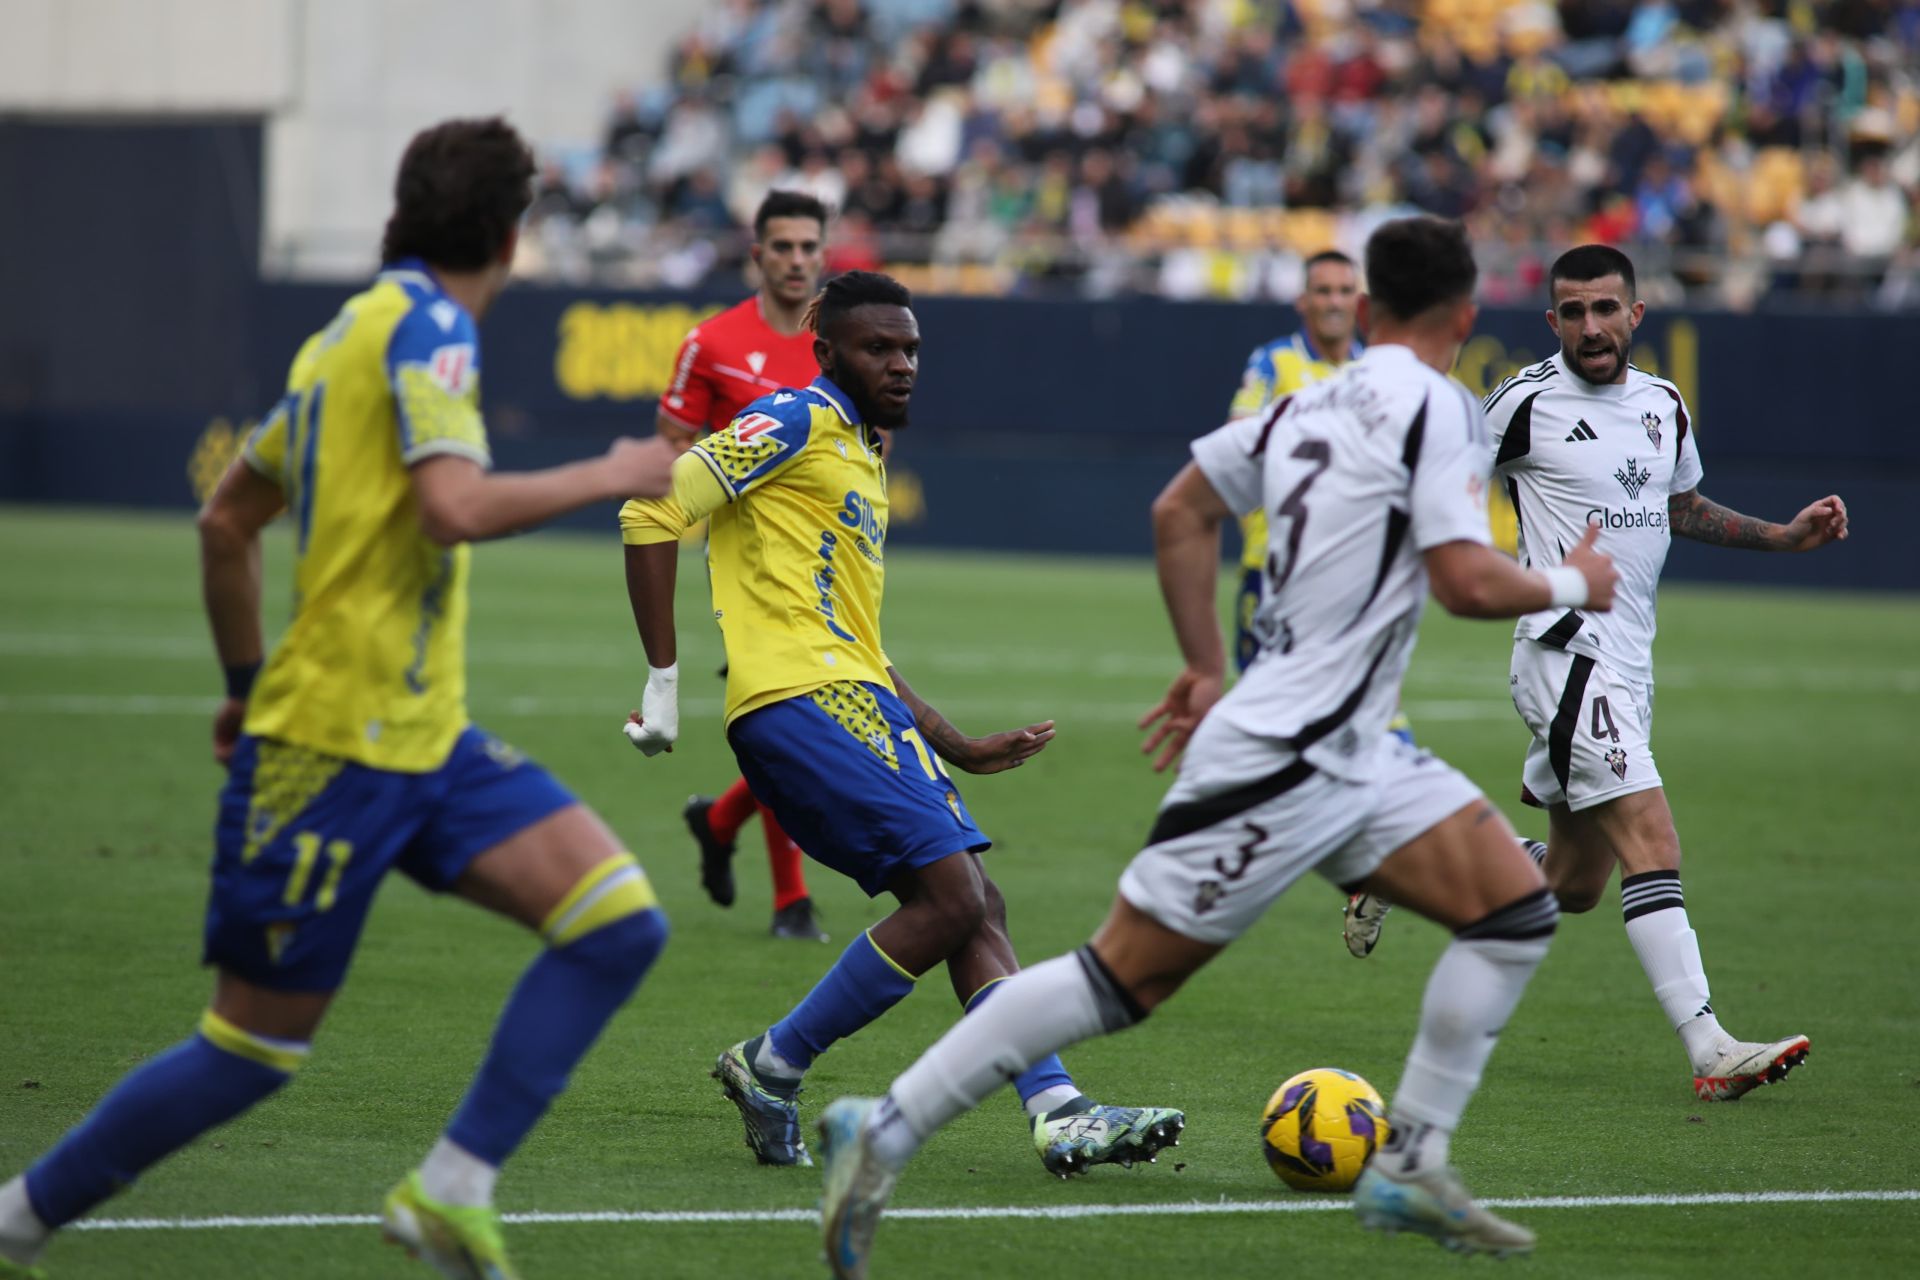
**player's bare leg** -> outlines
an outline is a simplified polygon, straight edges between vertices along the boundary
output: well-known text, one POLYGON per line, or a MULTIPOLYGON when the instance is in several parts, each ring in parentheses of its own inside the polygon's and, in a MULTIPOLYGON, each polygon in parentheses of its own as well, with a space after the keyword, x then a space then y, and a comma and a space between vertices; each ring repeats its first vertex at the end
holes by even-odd
POLYGON ((1794 1035, 1768 1042, 1741 1042, 1722 1029, 1712 1008, 1698 941, 1688 921, 1679 870, 1682 849, 1663 788, 1649 788, 1575 812, 1561 804, 1550 808, 1551 835, 1544 869, 1564 911, 1584 912, 1598 905, 1615 865, 1619 866, 1625 928, 1664 1012, 1683 1043, 1693 1070, 1695 1094, 1703 1100, 1735 1100, 1763 1084, 1778 1082, 1806 1059, 1810 1047, 1806 1036, 1794 1035))
POLYGON ((386 1236, 450 1275, 505 1280, 513 1275, 491 1200, 499 1167, 531 1129, 614 1013, 625 1003, 665 943, 666 926, 643 871, 596 815, 576 803, 535 823, 476 857, 453 887, 463 897, 540 932, 549 949, 532 963, 503 1011, 494 1041, 460 1109, 421 1167, 402 1180, 387 1196, 383 1217, 386 1236))
POLYGON ((800 1132, 798 1098, 805 1073, 815 1057, 841 1038, 871 1023, 911 991, 919 977, 963 949, 987 918, 987 881, 975 854, 960 851, 925 865, 901 869, 887 884, 900 903, 893 912, 854 940, 827 974, 787 1016, 761 1034, 731 1046, 718 1057, 712 1073, 741 1114, 746 1142, 760 1163, 785 1166, 813 1163, 800 1132))
POLYGON ((1539 870, 1520 849, 1503 815, 1481 798, 1391 854, 1362 887, 1448 927, 1456 937, 1436 964, 1424 997, 1419 1030, 1390 1109, 1390 1139, 1354 1188, 1355 1209, 1364 1227, 1419 1232, 1456 1251, 1524 1254, 1533 1247, 1533 1234, 1477 1206, 1448 1162, 1451 1135, 1475 1089, 1499 1035, 1548 947, 1558 914, 1539 870))

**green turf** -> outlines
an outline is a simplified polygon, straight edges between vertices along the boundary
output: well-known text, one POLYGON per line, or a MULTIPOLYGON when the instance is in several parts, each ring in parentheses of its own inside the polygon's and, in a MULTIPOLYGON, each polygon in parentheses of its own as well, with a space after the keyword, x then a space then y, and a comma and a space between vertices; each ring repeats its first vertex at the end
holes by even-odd
MULTIPOLYGON (((1920 1188, 1920 998, 1915 985, 1914 772, 1920 761, 1920 601, 1673 588, 1664 597, 1657 744, 1686 847, 1689 905, 1728 1028, 1751 1038, 1805 1031, 1816 1046, 1809 1068, 1737 1105, 1701 1105, 1619 925, 1616 900, 1566 925, 1496 1056, 1454 1149, 1473 1187, 1490 1197, 1920 1188)), ((194 537, 187 519, 0 509, 0 1178, 57 1138, 125 1068, 188 1032, 208 989, 196 962, 214 788, 204 712, 218 681, 197 602, 194 537)), ((677 811, 687 793, 724 787, 733 774, 717 725, 718 646, 693 573, 682 594, 687 724, 675 754, 646 762, 616 732, 643 683, 613 541, 543 535, 477 550, 471 671, 475 717, 552 767, 616 827, 646 862, 675 919, 673 946, 501 1181, 506 1210, 800 1208, 814 1202, 816 1174, 756 1168, 706 1070, 717 1051, 786 1011, 876 908, 828 871, 811 873, 835 947, 771 942, 757 833, 747 832, 740 904, 726 913, 705 903, 677 811)), ((887 648, 921 692, 974 732, 1057 716, 1060 739, 1026 770, 967 786, 1027 958, 1077 946, 1100 920, 1163 787, 1138 758, 1131 720, 1161 692, 1173 652, 1146 564, 899 552, 893 556, 887 648)), ((1102 1098, 1186 1107, 1189 1138, 1157 1167, 1060 1183, 1044 1177, 1006 1096, 940 1134, 901 1185, 900 1205, 1072 1205, 1282 1197, 1254 1144, 1258 1110, 1277 1081, 1306 1065, 1341 1064, 1391 1090, 1440 931, 1401 914, 1364 965, 1339 945, 1337 895, 1311 880, 1146 1027, 1068 1054, 1083 1084, 1102 1098)), ((369 1212, 444 1123, 533 944, 510 926, 401 882, 381 897, 354 972, 300 1082, 279 1099, 177 1157, 103 1211, 109 1217, 369 1212)), ((875 1260, 879 1276, 1150 1274, 1202 1265, 1217 1276, 1450 1272, 1461 1263, 1422 1242, 1363 1237, 1344 1213, 888 1224, 875 1260)), ((1516 1213, 1543 1237, 1528 1274, 1582 1276, 1920 1271, 1920 1203, 1543 1210, 1516 1213)), ((60 1277, 420 1275, 366 1228, 70 1233, 47 1257, 60 1277)), ((787 1224, 521 1226, 511 1236, 528 1277, 816 1275, 812 1230, 787 1224)), ((1406 694, 1422 740, 1479 780, 1526 831, 1542 824, 1512 803, 1524 738, 1505 696, 1506 628, 1431 616, 1406 694)), ((809 1080, 809 1113, 840 1092, 878 1092, 956 1013, 941 978, 822 1061, 809 1080)), ((284 616, 285 539, 270 542, 269 618, 284 616)))

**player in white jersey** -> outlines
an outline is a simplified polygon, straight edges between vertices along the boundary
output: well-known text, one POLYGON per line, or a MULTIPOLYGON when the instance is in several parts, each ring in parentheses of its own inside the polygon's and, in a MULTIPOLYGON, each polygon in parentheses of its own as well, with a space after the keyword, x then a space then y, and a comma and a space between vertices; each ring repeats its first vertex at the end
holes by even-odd
POLYGON ((1428 588, 1452 613, 1513 618, 1559 601, 1607 608, 1614 571, 1587 538, 1554 571, 1530 573, 1490 548, 1485 505, 1491 453, 1479 405, 1444 374, 1473 327, 1474 258, 1459 225, 1420 217, 1385 224, 1367 245, 1371 347, 1331 377, 1194 442, 1192 459, 1153 505, 1160 582, 1186 667, 1142 726, 1160 722, 1143 747, 1164 767, 1191 744, 1144 849, 1125 871, 1109 918, 1085 948, 1020 973, 898 1078, 884 1100, 840 1099, 819 1123, 828 1167, 823 1218, 829 1264, 840 1277, 862 1277, 877 1220, 901 1167, 932 1132, 1056 1048, 1133 1025, 1183 984, 1309 870, 1343 887, 1368 886, 1455 932, 1427 987, 1417 1035, 1392 1106, 1390 1138, 1353 1193, 1363 1225, 1420 1232, 1462 1251, 1527 1252, 1534 1236, 1476 1205, 1447 1161, 1450 1135, 1554 930, 1558 911, 1539 871, 1519 850, 1504 819, 1460 773, 1387 732, 1428 588), (1224 647, 1213 604, 1222 524, 1258 507, 1269 515, 1268 587, 1256 622, 1263 653, 1223 699, 1224 647))
POLYGON ((1569 250, 1551 267, 1548 321, 1561 341, 1560 353, 1509 378, 1485 403, 1496 447, 1495 466, 1519 513, 1522 564, 1553 565, 1593 521, 1621 576, 1612 613, 1558 607, 1527 615, 1516 628, 1510 681, 1513 701, 1532 734, 1523 770, 1523 800, 1549 811, 1550 841, 1526 841, 1566 912, 1592 910, 1618 865, 1626 930, 1656 995, 1691 1059, 1696 1095, 1703 1100, 1730 1100, 1784 1076, 1809 1053, 1806 1036, 1743 1043, 1723 1030, 1713 1012, 1697 939, 1689 924, 1679 874, 1680 844, 1649 743, 1653 695, 1652 654, 1658 581, 1673 534, 1717 545, 1804 552, 1847 536, 1847 511, 1837 495, 1819 499, 1783 526, 1737 514, 1699 494, 1702 469, 1691 417, 1679 389, 1628 364, 1632 336, 1644 314, 1629 258, 1610 247, 1590 245, 1569 250))

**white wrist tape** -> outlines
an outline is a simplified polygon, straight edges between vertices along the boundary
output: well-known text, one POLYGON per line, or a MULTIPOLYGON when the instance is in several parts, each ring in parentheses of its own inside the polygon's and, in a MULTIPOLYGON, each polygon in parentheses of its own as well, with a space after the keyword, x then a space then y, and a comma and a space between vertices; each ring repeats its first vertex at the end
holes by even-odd
POLYGON ((1564 565, 1542 571, 1550 589, 1550 602, 1553 607, 1568 608, 1580 608, 1588 602, 1589 594, 1587 579, 1580 570, 1564 565))
POLYGON ((641 723, 635 724, 630 721, 623 726, 623 731, 630 742, 645 755, 652 756, 670 748, 677 739, 679 718, 677 700, 678 662, 665 668, 650 668, 641 704, 641 723))

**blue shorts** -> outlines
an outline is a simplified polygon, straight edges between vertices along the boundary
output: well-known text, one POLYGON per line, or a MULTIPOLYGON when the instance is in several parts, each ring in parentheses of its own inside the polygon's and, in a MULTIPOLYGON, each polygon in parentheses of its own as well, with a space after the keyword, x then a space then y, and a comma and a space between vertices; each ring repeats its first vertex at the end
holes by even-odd
POLYGON ((220 800, 211 891, 204 936, 204 961, 272 990, 332 991, 341 985, 375 893, 392 867, 434 892, 447 890, 478 855, 575 801, 573 796, 540 766, 473 726, 464 729, 442 767, 426 774, 379 770, 270 739, 240 738, 220 800))
POLYGON ((772 811, 789 836, 813 859, 855 880, 870 897, 879 895, 898 871, 936 862, 959 851, 984 852, 991 843, 976 826, 945 767, 920 738, 910 712, 890 687, 848 680, 749 712, 734 721, 727 733, 752 794, 772 811))

